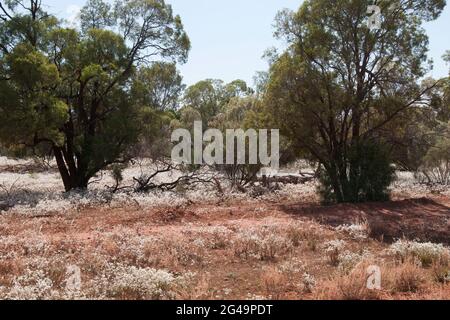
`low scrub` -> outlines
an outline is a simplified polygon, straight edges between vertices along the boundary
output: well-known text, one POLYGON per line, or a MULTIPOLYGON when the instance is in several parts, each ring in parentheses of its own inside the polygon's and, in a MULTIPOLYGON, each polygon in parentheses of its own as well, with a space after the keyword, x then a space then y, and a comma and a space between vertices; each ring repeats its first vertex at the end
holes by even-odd
POLYGON ((279 256, 287 254, 293 250, 293 245, 291 241, 286 238, 276 234, 276 233, 269 230, 259 230, 255 231, 247 231, 240 234, 237 237, 234 241, 234 251, 236 256, 246 259, 255 258, 264 261, 274 261, 279 256))
POLYGON ((430 267, 434 263, 439 262, 443 260, 448 260, 450 253, 449 249, 441 244, 427 243, 423 243, 412 241, 400 240, 395 243, 391 245, 388 251, 390 254, 394 256, 402 262, 406 262, 409 258, 420 263, 422 267, 430 267))

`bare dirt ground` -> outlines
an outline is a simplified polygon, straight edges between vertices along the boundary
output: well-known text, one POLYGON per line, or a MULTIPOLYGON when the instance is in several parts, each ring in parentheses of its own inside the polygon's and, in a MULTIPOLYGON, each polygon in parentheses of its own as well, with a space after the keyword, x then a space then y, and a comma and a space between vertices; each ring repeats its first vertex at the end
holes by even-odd
POLYGON ((172 299, 176 298, 199 299, 450 299, 449 268, 447 253, 432 247, 430 264, 424 265, 426 259, 407 252, 394 255, 390 244, 399 239, 450 244, 450 198, 442 196, 375 204, 324 206, 314 203, 290 201, 224 201, 144 208, 133 205, 105 210, 90 208, 62 214, 38 215, 31 217, 13 214, 0 216, 0 253, 0 296, 5 298, 62 299, 72 298, 87 299, 172 299), (75 292, 67 292, 66 265, 77 265, 81 271, 82 288, 75 292), (366 268, 370 265, 379 265, 383 273, 383 285, 381 290, 368 290, 366 268), (356 229, 338 227, 354 225, 356 229))

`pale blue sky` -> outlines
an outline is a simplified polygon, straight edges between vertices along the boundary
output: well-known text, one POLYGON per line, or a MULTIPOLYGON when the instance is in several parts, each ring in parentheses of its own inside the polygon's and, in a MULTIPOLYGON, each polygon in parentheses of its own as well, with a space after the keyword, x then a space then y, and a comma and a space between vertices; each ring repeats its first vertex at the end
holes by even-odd
MULTIPOLYGON (((283 8, 297 9, 301 5, 302 0, 167 0, 173 7, 175 13, 180 15, 192 43, 192 49, 190 53, 188 63, 180 67, 185 83, 189 85, 207 78, 213 78, 222 79, 228 82, 237 79, 242 79, 253 85, 253 77, 257 71, 267 70, 268 66, 262 55, 267 48, 282 45, 273 38, 273 23, 276 13, 283 8)), ((427 24, 426 28, 430 37, 430 55, 433 59, 435 68, 431 75, 435 77, 448 76, 448 67, 441 58, 445 51, 450 49, 450 6, 446 7, 444 14, 436 21, 427 24)), ((48 6, 48 11, 55 13, 59 16, 68 18, 73 17, 79 8, 83 6, 86 0, 43 0, 44 4, 48 6)))

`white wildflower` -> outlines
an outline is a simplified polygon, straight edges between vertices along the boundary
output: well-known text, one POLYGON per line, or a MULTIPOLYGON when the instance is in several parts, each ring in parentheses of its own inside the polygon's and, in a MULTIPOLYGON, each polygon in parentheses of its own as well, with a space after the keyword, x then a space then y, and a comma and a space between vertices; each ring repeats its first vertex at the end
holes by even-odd
POLYGON ((430 266, 434 262, 440 261, 442 259, 449 256, 450 252, 448 248, 441 244, 429 243, 422 243, 413 241, 400 240, 390 246, 388 253, 394 256, 403 261, 409 258, 417 259, 424 267, 430 266))
POLYGON ((38 300, 51 299, 57 294, 53 289, 53 284, 52 280, 48 278, 42 270, 30 271, 32 270, 27 270, 25 274, 14 279, 12 288, 6 294, 6 299, 13 300, 38 300))
POLYGON ((353 240, 361 241, 367 239, 369 236, 369 229, 367 224, 353 224, 351 225, 343 225, 336 228, 336 231, 341 232, 342 232, 349 235, 353 240))
POLYGON ((311 293, 314 289, 316 286, 316 280, 312 275, 308 273, 304 273, 302 277, 302 281, 303 291, 305 293, 311 293))
POLYGON ((190 273, 178 277, 164 270, 158 270, 150 268, 138 268, 134 266, 127 266, 119 265, 109 265, 105 273, 99 281, 104 295, 111 298, 136 299, 150 299, 154 300, 171 299, 175 299, 177 290, 186 287, 194 275, 190 273))

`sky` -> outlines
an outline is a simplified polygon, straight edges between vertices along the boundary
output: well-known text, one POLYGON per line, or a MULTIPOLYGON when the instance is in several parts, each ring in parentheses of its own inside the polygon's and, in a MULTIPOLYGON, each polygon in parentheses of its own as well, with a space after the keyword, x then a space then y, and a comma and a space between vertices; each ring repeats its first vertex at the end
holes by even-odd
MULTIPOLYGON (((179 67, 188 86, 206 78, 221 79, 228 82, 238 79, 243 79, 249 84, 253 85, 253 78, 257 71, 264 71, 268 69, 268 64, 262 57, 266 49, 272 47, 283 48, 283 43, 276 40, 273 36, 273 24, 276 13, 283 8, 298 9, 301 4, 302 0, 167 0, 172 6, 175 13, 181 16, 184 26, 191 40, 192 46, 187 63, 179 67)), ((450 6, 449 4, 438 20, 426 24, 426 29, 430 38, 430 56, 434 61, 434 69, 430 75, 436 78, 447 76, 449 68, 442 59, 442 55, 450 48, 450 6)), ((86 0, 42 0, 48 11, 68 19, 74 19, 86 0)))

